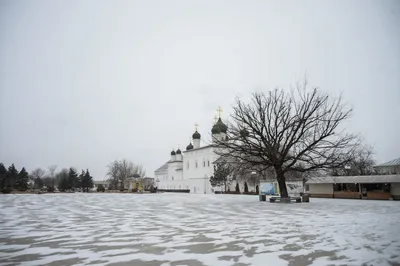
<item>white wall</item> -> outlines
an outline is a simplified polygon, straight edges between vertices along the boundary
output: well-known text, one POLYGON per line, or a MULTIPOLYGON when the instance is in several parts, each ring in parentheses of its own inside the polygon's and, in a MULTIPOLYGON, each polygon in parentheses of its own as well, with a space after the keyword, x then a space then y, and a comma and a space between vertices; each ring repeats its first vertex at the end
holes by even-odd
POLYGON ((317 194, 333 194, 333 184, 309 184, 309 191, 312 195, 312 193, 317 194))
POLYGON ((208 147, 210 148, 205 148, 197 150, 195 149, 189 152, 185 152, 183 163, 184 179, 193 179, 203 178, 207 175, 209 177, 213 175, 213 163, 216 159, 216 155, 214 152, 212 147, 208 147), (197 162, 197 167, 195 166, 197 162))
POLYGON ((183 180, 187 181, 190 185, 191 193, 199 193, 203 194, 205 190, 207 194, 212 192, 212 188, 209 181, 210 177, 214 174, 213 162, 217 159, 217 155, 214 153, 214 149, 211 146, 206 148, 196 149, 184 153, 183 162, 183 180))

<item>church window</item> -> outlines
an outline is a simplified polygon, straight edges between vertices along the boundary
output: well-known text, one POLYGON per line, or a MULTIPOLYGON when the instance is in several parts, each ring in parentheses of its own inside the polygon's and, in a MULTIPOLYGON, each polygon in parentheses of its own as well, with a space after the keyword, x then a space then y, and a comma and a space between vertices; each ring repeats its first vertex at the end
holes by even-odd
POLYGON ((172 180, 174 180, 174 177, 172 175, 172 180))
POLYGON ((210 161, 208 161, 208 167, 210 167, 210 161))
POLYGON ((187 162, 187 169, 189 169, 189 162, 187 162))
POLYGON ((207 166, 206 165, 206 162, 204 160, 203 162, 203 167, 207 166))
POLYGON ((198 164, 196 160, 196 164, 195 162, 196 166, 196 168, 198 168, 198 164))

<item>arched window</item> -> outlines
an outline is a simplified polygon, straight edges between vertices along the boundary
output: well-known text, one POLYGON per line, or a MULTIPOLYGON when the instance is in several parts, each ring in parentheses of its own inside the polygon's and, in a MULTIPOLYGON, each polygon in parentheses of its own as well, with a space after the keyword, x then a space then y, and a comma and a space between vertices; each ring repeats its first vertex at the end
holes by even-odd
POLYGON ((172 175, 172 180, 174 180, 174 177, 172 175))
POLYGON ((195 162, 196 168, 198 168, 198 162, 197 161, 195 162))

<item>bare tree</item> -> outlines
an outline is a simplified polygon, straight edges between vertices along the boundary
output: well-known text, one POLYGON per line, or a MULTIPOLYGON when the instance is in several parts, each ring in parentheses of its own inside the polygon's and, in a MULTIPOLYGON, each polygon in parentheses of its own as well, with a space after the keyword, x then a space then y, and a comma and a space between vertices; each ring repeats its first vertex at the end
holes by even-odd
POLYGON ((49 173, 51 178, 55 178, 55 172, 57 168, 57 165, 52 165, 48 167, 49 173))
POLYGON ((223 157, 234 158, 238 163, 247 165, 251 167, 257 167, 262 171, 269 168, 273 168, 282 198, 288 197, 285 175, 290 172, 307 172, 336 167, 341 167, 348 163, 355 147, 355 136, 344 132, 340 127, 341 122, 350 117, 352 110, 344 105, 342 98, 334 99, 316 89, 307 92, 307 84, 305 80, 304 85, 298 87, 295 91, 288 93, 280 89, 276 89, 267 93, 254 93, 250 103, 246 103, 238 98, 231 114, 232 122, 227 131, 227 140, 216 140, 216 153, 223 157))
POLYGON ((124 190, 124 184, 126 179, 132 176, 133 168, 134 167, 132 162, 130 162, 125 159, 122 160, 118 162, 118 172, 120 183, 120 190, 124 190))
POLYGON ((109 176, 111 183, 111 185, 115 188, 119 185, 119 190, 124 190, 124 184, 127 179, 132 177, 137 176, 141 178, 145 177, 145 170, 144 170, 142 165, 136 165, 129 161, 125 159, 118 161, 117 160, 113 162, 108 165, 108 170, 107 175, 109 176))
POLYGON ((44 178, 46 173, 43 169, 39 168, 36 168, 36 169, 32 171, 30 175, 30 179, 34 182, 34 188, 41 188, 44 182, 44 178))
POLYGON ((142 165, 137 165, 133 166, 132 174, 135 175, 137 175, 141 177, 142 178, 144 178, 146 175, 146 171, 144 170, 142 165))
POLYGON ((113 189, 117 189, 119 181, 119 162, 116 160, 108 165, 107 168, 108 168, 107 175, 109 177, 110 185, 112 188, 113 189))
POLYGON ((376 173, 375 169, 372 167, 376 164, 373 158, 374 150, 372 146, 361 143, 363 142, 361 139, 359 140, 360 144, 357 147, 352 154, 350 161, 343 167, 339 168, 332 169, 330 175, 337 176, 360 175, 370 175, 376 173))
POLYGON ((46 172, 42 169, 41 168, 37 168, 31 172, 31 176, 34 178, 42 178, 44 177, 46 172))

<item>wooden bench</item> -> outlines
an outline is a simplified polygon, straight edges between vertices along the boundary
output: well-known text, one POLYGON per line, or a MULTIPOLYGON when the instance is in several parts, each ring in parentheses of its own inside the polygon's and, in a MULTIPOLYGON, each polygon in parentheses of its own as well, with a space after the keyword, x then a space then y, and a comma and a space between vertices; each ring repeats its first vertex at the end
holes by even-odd
MULTIPOLYGON (((288 197, 290 198, 285 198, 289 201, 286 203, 290 203, 291 201, 295 201, 296 203, 300 203, 302 202, 302 198, 300 197, 288 197)), ((268 200, 272 203, 277 202, 285 202, 283 201, 282 201, 281 197, 272 197, 268 200)))

